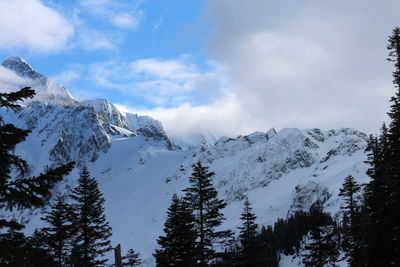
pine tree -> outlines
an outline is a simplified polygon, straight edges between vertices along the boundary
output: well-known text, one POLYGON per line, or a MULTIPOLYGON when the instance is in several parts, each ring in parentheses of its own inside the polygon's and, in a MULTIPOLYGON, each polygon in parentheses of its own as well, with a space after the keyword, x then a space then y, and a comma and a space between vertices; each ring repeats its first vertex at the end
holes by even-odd
POLYGON ((183 191, 186 192, 185 198, 187 202, 191 203, 194 214, 198 233, 197 248, 199 252, 199 263, 200 267, 207 266, 212 260, 216 259, 217 255, 214 246, 216 243, 224 241, 231 236, 231 231, 217 231, 216 228, 220 226, 225 219, 221 211, 227 205, 224 201, 218 199, 218 193, 212 184, 212 177, 216 174, 213 172, 209 172, 207 167, 206 167, 199 162, 193 165, 193 172, 189 178, 189 182, 191 183, 191 186, 183 191))
POLYGON ((132 249, 129 249, 126 256, 124 258, 123 266, 127 266, 131 267, 138 266, 142 264, 142 260, 140 258, 140 254, 136 252, 132 249))
POLYGON ((198 252, 196 248, 196 242, 197 234, 194 222, 194 217, 190 208, 189 204, 175 194, 173 194, 171 206, 168 208, 166 221, 164 225, 164 230, 165 236, 160 236, 157 242, 160 248, 155 251, 154 255, 158 266, 163 267, 190 267, 197 266, 197 256, 198 252))
MULTIPOLYGON (((29 170, 27 162, 20 157, 14 154, 16 145, 23 141, 29 135, 30 131, 21 129, 9 123, 5 123, 0 115, 0 209, 11 210, 15 208, 22 209, 35 209, 43 207, 48 199, 51 195, 51 191, 56 183, 60 181, 72 170, 74 163, 72 162, 68 164, 45 172, 34 177, 28 177, 29 170), (17 177, 12 177, 13 170, 16 173, 17 177)), ((19 240, 12 242, 11 238, 25 238, 23 234, 19 234, 15 231, 22 229, 24 225, 14 220, 10 220, 3 218, 0 221, 0 229, 3 233, 8 231, 13 234, 0 234, 0 262, 6 258, 13 260, 7 263, 9 265, 17 265, 16 262, 26 261, 30 261, 29 256, 24 255, 23 241, 19 240)), ((10 93, 0 93, 0 107, 17 111, 21 109, 19 102, 34 96, 35 92, 30 87, 25 87, 18 91, 10 93)))
POLYGON ((343 223, 342 227, 343 237, 342 244, 343 242, 343 248, 348 258, 350 263, 354 262, 354 255, 359 249, 359 241, 360 219, 360 204, 358 203, 361 187, 351 175, 346 177, 339 194, 344 200, 344 205, 341 207, 343 211, 343 223))
POLYGON ((74 213, 74 219, 73 221, 75 236, 73 245, 71 261, 77 266, 87 267, 96 266, 104 264, 107 260, 100 258, 107 252, 111 250, 110 242, 109 238, 111 237, 111 228, 106 220, 104 213, 104 203, 105 201, 98 187, 98 184, 95 178, 91 178, 88 170, 85 165, 80 172, 80 177, 78 181, 78 186, 72 190, 71 197, 74 202, 72 205, 72 209, 74 213))
POLYGON ((70 246, 74 235, 72 222, 73 218, 71 207, 65 202, 65 197, 58 195, 55 203, 51 207, 51 211, 46 213, 46 217, 41 218, 50 226, 42 228, 42 231, 44 235, 44 241, 47 247, 52 253, 58 266, 65 266, 68 261, 68 257, 70 250, 70 246))
POLYGON ((243 222, 242 226, 237 228, 240 230, 239 239, 241 243, 241 265, 250 267, 253 266, 258 266, 261 264, 260 259, 261 249, 261 245, 257 236, 257 229, 258 225, 255 223, 256 217, 252 210, 251 204, 246 197, 244 205, 243 211, 240 218, 243 222))

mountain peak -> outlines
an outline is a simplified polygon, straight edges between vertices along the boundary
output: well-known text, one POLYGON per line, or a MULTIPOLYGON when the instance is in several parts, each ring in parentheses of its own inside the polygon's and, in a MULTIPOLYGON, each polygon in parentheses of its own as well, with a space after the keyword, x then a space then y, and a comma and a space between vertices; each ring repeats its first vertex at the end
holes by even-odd
POLYGON ((1 64, 1 65, 15 72, 19 75, 23 77, 30 78, 36 80, 43 80, 46 78, 45 77, 34 70, 27 62, 27 61, 22 58, 18 56, 12 56, 8 58, 1 64))
POLYGON ((9 63, 13 62, 21 64, 26 64, 28 65, 26 60, 18 56, 11 56, 7 58, 3 63, 3 65, 8 63, 6 62, 11 62, 9 63))
POLYGON ((69 92, 61 85, 49 79, 43 75, 34 70, 24 59, 18 56, 11 56, 6 59, 1 65, 6 68, 14 72, 19 76, 26 78, 22 84, 16 84, 10 85, 17 89, 21 87, 27 86, 31 87, 35 90, 36 94, 33 100, 53 103, 64 104, 72 104, 76 102, 69 92))

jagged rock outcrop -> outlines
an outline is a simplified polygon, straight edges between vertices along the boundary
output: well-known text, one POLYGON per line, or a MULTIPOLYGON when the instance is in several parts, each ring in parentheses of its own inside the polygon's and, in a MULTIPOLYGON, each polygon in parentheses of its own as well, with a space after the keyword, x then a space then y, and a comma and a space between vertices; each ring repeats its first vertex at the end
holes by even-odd
POLYGON ((294 214, 297 211, 301 211, 308 212, 312 206, 318 206, 322 207, 328 200, 332 195, 327 187, 320 184, 314 181, 308 181, 307 183, 296 186, 293 193, 293 198, 292 203, 288 212, 289 216, 294 214))

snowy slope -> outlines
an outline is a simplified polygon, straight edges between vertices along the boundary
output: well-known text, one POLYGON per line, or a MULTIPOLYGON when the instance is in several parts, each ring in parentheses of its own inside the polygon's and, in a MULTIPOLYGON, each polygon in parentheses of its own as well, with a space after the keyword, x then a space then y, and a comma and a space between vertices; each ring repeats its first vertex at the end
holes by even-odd
MULTIPOLYGON (((361 184, 367 181, 364 149, 366 145, 366 135, 356 130, 346 128, 327 131, 316 130, 284 129, 278 132, 273 129, 234 138, 222 137, 214 143, 206 142, 199 146, 183 149, 173 143, 164 131, 161 123, 149 117, 135 114, 123 114, 112 104, 105 100, 76 101, 64 87, 58 85, 46 91, 39 87, 40 95, 16 114, 0 110, 6 121, 31 129, 32 133, 25 142, 18 146, 17 152, 29 161, 33 173, 39 172, 47 166, 52 166, 72 160, 86 162, 92 175, 97 178, 106 200, 106 213, 113 229, 113 244, 121 243, 124 253, 129 247, 139 251, 147 261, 147 266, 154 266, 151 254, 156 246, 156 239, 162 232, 165 214, 173 193, 178 193, 187 186, 192 164, 200 161, 216 173, 214 183, 220 194, 229 204, 224 212, 227 219, 224 226, 233 230, 240 224, 239 218, 242 208, 242 200, 247 195, 253 204, 260 225, 272 224, 277 218, 284 217, 297 210, 306 210, 317 201, 323 203, 325 209, 335 215, 339 211, 340 201, 337 196, 340 187, 347 175, 352 174, 361 184)), ((44 76, 36 72, 22 59, 11 58, 5 66, 22 77, 27 77, 35 83, 47 80, 44 76)), ((30 222, 27 228, 28 232, 41 225, 40 214, 24 211, 11 214, 22 220, 30 222)), ((57 190, 64 191, 75 184, 79 170, 75 170, 64 182, 58 185, 57 190)), ((285 266, 289 266, 289 259, 285 259, 285 266)))
MULTIPOLYGON (((316 129, 310 130, 284 129, 269 138, 257 139, 252 143, 245 140, 255 136, 240 137, 221 144, 228 139, 223 138, 209 149, 197 148, 186 150, 170 150, 156 141, 146 141, 144 137, 139 137, 114 139, 108 152, 101 155, 97 161, 90 164, 91 171, 101 182, 101 188, 107 200, 106 205, 107 214, 114 229, 114 242, 122 243, 126 249, 131 247, 150 257, 156 245, 155 240, 161 234, 165 213, 173 193, 178 193, 188 185, 187 181, 191 171, 190 165, 199 160, 216 172, 214 183, 220 192, 220 196, 228 200, 229 204, 225 211, 227 220, 224 226, 234 230, 240 223, 239 218, 242 208, 242 198, 247 195, 253 204, 260 225, 272 224, 278 217, 284 217, 296 210, 308 210, 311 205, 317 201, 321 201, 327 210, 335 214, 339 209, 340 203, 337 198, 338 190, 346 176, 351 174, 361 182, 366 182, 364 158, 365 135, 355 130, 344 129, 321 132, 316 129), (319 141, 313 137, 315 132, 320 132, 324 139, 319 141), (265 161, 259 160, 264 157, 265 161)), ((267 133, 257 133, 261 136, 267 133)))

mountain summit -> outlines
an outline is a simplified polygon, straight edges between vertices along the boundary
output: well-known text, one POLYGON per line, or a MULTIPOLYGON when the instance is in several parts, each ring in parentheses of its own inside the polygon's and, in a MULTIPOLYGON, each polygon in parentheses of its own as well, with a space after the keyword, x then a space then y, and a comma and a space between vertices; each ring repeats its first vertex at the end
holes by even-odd
POLYGON ((18 56, 12 56, 8 58, 1 64, 1 65, 15 72, 20 76, 28 78, 35 80, 44 80, 47 78, 46 77, 40 74, 33 69, 25 60, 18 56))
POLYGON ((18 87, 23 87, 27 86, 31 87, 36 90, 36 95, 33 100, 68 105, 74 104, 76 101, 68 91, 68 90, 59 84, 39 73, 34 70, 25 60, 17 56, 13 56, 6 59, 1 65, 6 68, 12 71, 23 79, 24 82, 21 84, 16 84, 11 87, 17 87, 9 89, 18 89, 18 87))

